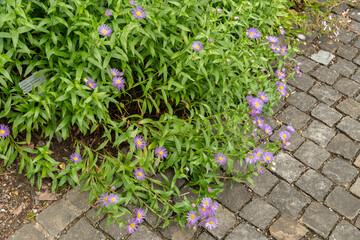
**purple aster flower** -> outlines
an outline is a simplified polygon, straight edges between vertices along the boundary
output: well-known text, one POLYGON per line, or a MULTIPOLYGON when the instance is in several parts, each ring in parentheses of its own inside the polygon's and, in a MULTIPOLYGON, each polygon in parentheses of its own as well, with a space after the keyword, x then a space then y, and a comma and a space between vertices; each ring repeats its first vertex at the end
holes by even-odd
POLYGON ((290 133, 287 131, 282 131, 279 133, 279 137, 283 140, 285 141, 289 139, 290 137, 290 133))
POLYGON ((259 110, 252 108, 250 112, 249 111, 250 116, 254 117, 255 116, 258 114, 262 113, 262 110, 259 110))
POLYGON ((250 39, 254 39, 262 37, 262 36, 259 31, 255 28, 250 28, 246 31, 247 37, 248 35, 250 39))
POLYGON ((258 158, 259 159, 263 153, 263 150, 260 148, 255 148, 254 151, 255 156, 256 154, 256 158, 258 158))
POLYGON ((207 197, 203 198, 201 202, 201 206, 208 208, 209 208, 212 203, 213 203, 211 198, 207 197))
POLYGON ((220 152, 220 153, 215 154, 215 156, 214 156, 217 161, 218 164, 222 166, 226 163, 227 159, 227 158, 224 153, 220 152))
POLYGON ((276 76, 280 79, 285 79, 286 75, 285 73, 279 70, 276 70, 275 72, 276 76))
POLYGON ((110 194, 108 193, 102 193, 100 199, 100 203, 101 201, 102 206, 106 207, 110 204, 111 204, 110 194))
POLYGON ((282 55, 286 55, 287 53, 288 48, 287 47, 286 45, 282 45, 280 50, 280 54, 282 55))
POLYGON ((295 70, 295 74, 299 77, 303 76, 302 75, 302 74, 299 67, 296 67, 295 70))
POLYGON ((254 137, 258 136, 257 135, 257 132, 255 131, 254 131, 250 134, 254 137))
POLYGON ((237 16, 235 16, 234 19, 237 20, 240 18, 237 16))
POLYGON ((122 77, 114 77, 112 81, 113 86, 117 88, 119 90, 123 89, 125 86, 124 82, 124 78, 122 77))
MULTIPOLYGON (((255 99, 255 98, 251 96, 247 96, 246 99, 248 103, 248 104, 252 106, 255 99)), ((251 92, 250 93, 251 95, 251 92)))
POLYGON ((112 14, 113 13, 109 10, 106 10, 105 13, 106 16, 111 16, 112 14))
POLYGON ((79 163, 82 159, 82 156, 78 153, 72 153, 70 156, 70 160, 75 163, 79 163))
POLYGON ((256 155, 253 153, 252 153, 248 155, 245 160, 246 160, 246 162, 250 164, 254 164, 257 160, 256 155))
POLYGON ((270 100, 269 99, 267 95, 264 91, 260 91, 258 94, 258 97, 265 103, 266 103, 270 100))
POLYGON ((215 229, 217 225, 217 220, 215 218, 211 217, 212 218, 209 218, 206 220, 205 227, 209 229, 210 230, 215 229))
POLYGON ((286 89, 282 90, 278 89, 279 92, 282 97, 286 97, 287 95, 287 90, 286 89))
POLYGON ((262 157, 263 161, 268 162, 272 162, 274 159, 273 153, 269 152, 264 152, 262 157))
POLYGON ((212 43, 213 41, 210 37, 208 41, 210 43, 212 43))
POLYGON ((213 189, 210 187, 208 187, 208 192, 211 193, 212 193, 213 189))
POLYGON ((221 13, 222 11, 222 9, 217 9, 216 11, 217 13, 221 13))
POLYGON ((285 34, 285 29, 284 28, 280 26, 279 31, 280 29, 280 34, 283 35, 285 34))
POLYGON ((136 217, 136 222, 138 223, 142 223, 144 220, 146 216, 145 211, 140 208, 136 208, 138 209, 135 209, 134 213, 136 217))
POLYGON ((277 88, 279 91, 286 91, 287 90, 287 86, 286 83, 285 83, 278 81, 276 82, 277 88))
POLYGON ((116 187, 114 185, 110 187, 110 189, 111 191, 115 191, 116 189, 116 187))
POLYGON ((277 37, 273 36, 270 36, 266 39, 272 44, 279 43, 279 39, 277 37))
POLYGON ((187 167, 185 167, 185 169, 188 173, 189 172, 189 168, 187 167))
POLYGON ((263 106, 264 102, 258 98, 254 98, 254 100, 252 106, 253 106, 255 110, 257 110, 261 111, 263 106))
POLYGON ((147 141, 142 138, 141 136, 137 135, 136 135, 133 142, 134 142, 135 145, 137 149, 144 149, 146 145, 147 141))
POLYGON ((201 218, 207 217, 208 213, 208 208, 204 207, 205 206, 200 205, 198 209, 200 219, 201 218))
POLYGON ((91 79, 89 79, 85 78, 84 80, 85 82, 90 88, 95 89, 97 87, 97 83, 95 82, 91 79))
POLYGON ((218 208, 218 204, 215 200, 212 205, 210 207, 211 210, 215 212, 218 208))
POLYGON ((112 33, 112 29, 107 25, 104 24, 100 26, 99 29, 98 28, 100 34, 104 36, 110 36, 112 33))
POLYGON ((200 51, 203 49, 203 46, 201 42, 199 41, 197 41, 192 44, 192 49, 199 52, 200 51))
POLYGON ((157 147, 155 150, 155 155, 160 158, 162 159, 166 158, 168 154, 167 150, 163 147, 157 147))
POLYGON ((135 6, 137 7, 133 8, 131 12, 135 18, 142 19, 146 17, 146 11, 140 6, 135 6))
POLYGON ((116 77, 120 75, 120 74, 119 70, 118 70, 114 68, 112 69, 110 69, 110 74, 114 77, 116 77))
POLYGON ((257 123, 260 128, 261 128, 264 123, 262 119, 258 116, 257 115, 254 119, 256 123, 257 123))
POLYGON ((159 161, 156 160, 155 162, 155 166, 158 166, 159 165, 159 161))
POLYGON ((286 128, 288 131, 292 133, 296 131, 295 130, 292 126, 288 125, 286 128))
POLYGON ((305 40, 306 38, 306 36, 302 34, 298 34, 298 38, 302 40, 305 40))
POLYGON ((271 135, 273 134, 272 128, 267 124, 264 124, 262 129, 263 129, 266 134, 270 136, 271 135))
POLYGON ((134 0, 130 0, 129 3, 130 5, 134 5, 135 3, 135 1, 134 0))
POLYGON ((139 180, 144 180, 146 178, 145 171, 141 168, 137 168, 134 172, 133 174, 136 179, 139 180))
POLYGON ((0 127, 0 138, 1 136, 4 140, 10 133, 10 131, 9 127, 3 124, 1 124, 0 127))
POLYGON ((196 212, 197 211, 190 211, 187 216, 187 219, 189 226, 194 226, 198 220, 198 216, 196 212))
POLYGON ((109 204, 115 204, 119 202, 119 196, 116 194, 109 194, 108 199, 109 197, 110 201, 109 204))
POLYGON ((274 44, 270 45, 271 50, 275 53, 280 53, 280 47, 278 45, 274 44))
POLYGON ((128 221, 128 223, 130 225, 127 226, 128 230, 128 232, 130 235, 134 232, 139 230, 137 229, 139 226, 137 222, 135 221, 138 219, 134 218, 128 221))

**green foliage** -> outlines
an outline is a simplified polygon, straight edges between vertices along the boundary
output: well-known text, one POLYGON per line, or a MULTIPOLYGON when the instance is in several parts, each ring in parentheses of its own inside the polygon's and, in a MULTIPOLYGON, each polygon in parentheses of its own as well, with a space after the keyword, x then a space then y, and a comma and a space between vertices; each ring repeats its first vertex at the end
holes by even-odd
MULTIPOLYGON (((292 16, 288 12, 288 0, 269 1, 265 0, 238 1, 226 0, 142 1, 141 5, 146 10, 147 16, 141 20, 134 18, 130 12, 132 8, 127 1, 116 0, 69 0, 65 1, 7 0, 0 7, 0 117, 12 124, 12 137, 1 141, 0 158, 4 159, 4 166, 10 166, 18 155, 21 159, 20 172, 25 168, 27 176, 40 187, 42 178, 49 177, 53 180, 53 190, 66 183, 73 186, 84 180, 83 190, 90 190, 90 200, 95 201, 113 185, 119 190, 120 203, 126 205, 130 202, 145 206, 165 220, 165 225, 174 220, 185 226, 184 213, 192 209, 190 200, 173 203, 173 198, 181 195, 176 182, 186 179, 192 191, 198 195, 197 204, 203 196, 215 197, 221 190, 224 179, 233 179, 238 182, 247 179, 250 183, 255 166, 246 164, 245 158, 257 144, 257 140, 249 135, 254 129, 245 98, 250 90, 254 94, 264 90, 271 100, 263 109, 266 114, 272 115, 271 107, 279 99, 272 68, 279 69, 285 65, 284 58, 271 52, 266 41, 258 39, 250 39, 244 34, 249 27, 256 27, 265 36, 278 34, 279 26, 283 26, 289 33, 292 16), (69 161, 64 169, 57 169, 58 162, 50 157, 49 144, 34 151, 20 146, 26 143, 13 140, 24 133, 28 144, 31 140, 31 134, 35 131, 40 132, 42 137, 50 139, 56 134, 68 139, 74 128, 85 134, 102 132, 102 143, 95 149, 90 148, 80 141, 76 141, 77 152, 82 152, 83 159, 78 165, 69 161), (47 81, 27 94, 23 94, 18 82, 37 71, 38 75, 45 74, 47 81), (170 168, 175 173, 173 178, 156 179, 149 177, 141 182, 133 177, 134 168, 145 168, 148 176, 170 168), (120 91, 112 86, 109 68, 116 68, 124 72, 125 89, 120 91), (136 149, 132 141, 137 134, 142 136, 149 142, 144 151, 136 149), (227 166, 221 169, 214 159, 214 153, 225 152, 228 158, 227 166), (169 152, 167 159, 161 161, 154 156, 154 149, 158 146, 164 146, 169 152), (109 24, 113 30, 112 36, 104 37, 99 34, 98 27, 103 24, 109 24), (93 78, 99 85, 93 90, 84 83, 83 78, 93 78), (198 53, 190 47, 194 41, 201 41, 205 48, 198 53), (108 17, 104 15, 106 9, 112 10, 113 15, 108 17), (125 155, 121 150, 130 145, 130 151, 125 155), (247 169, 244 173, 239 167, 245 164, 247 169), (216 8, 222 8, 222 14, 216 13, 216 8), (208 185, 213 188, 212 194, 207 191, 208 185), (27 153, 36 154, 34 159, 27 153)), ((121 221, 128 210, 116 204, 102 210, 111 213, 108 223, 117 220, 121 221)), ((279 144, 266 144, 265 151, 276 151, 279 144)), ((288 60, 295 49, 290 42, 285 43, 289 48, 288 60)))

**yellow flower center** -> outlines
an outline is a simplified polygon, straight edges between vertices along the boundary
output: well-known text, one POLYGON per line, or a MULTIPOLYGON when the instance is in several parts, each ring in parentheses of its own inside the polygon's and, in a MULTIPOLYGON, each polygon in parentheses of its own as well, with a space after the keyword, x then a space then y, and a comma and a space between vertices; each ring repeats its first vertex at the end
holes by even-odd
POLYGON ((286 49, 281 49, 282 52, 286 51, 284 50, 286 49))
POLYGON ((279 73, 279 76, 282 76, 282 73, 279 73))
POLYGON ((108 197, 105 197, 104 200, 106 202, 110 201, 109 200, 108 197))
POLYGON ((132 228, 136 227, 135 226, 135 223, 131 223, 130 226, 132 228))
POLYGON ((76 157, 74 157, 74 160, 77 161, 79 159, 76 157))
POLYGON ((138 172, 138 176, 140 176, 141 178, 142 174, 141 172, 140 172, 138 172))
POLYGON ((268 130, 265 130, 266 133, 268 133, 268 130))
POLYGON ((283 88, 283 86, 280 86, 279 89, 282 90, 283 88))
POLYGON ((116 72, 113 72, 114 77, 116 74, 116 72))
POLYGON ((118 79, 117 84, 120 84, 121 81, 119 80, 118 79))
POLYGON ((141 141, 137 141, 137 145, 141 146, 140 145, 143 143, 141 141))
POLYGON ((161 151, 159 151, 159 155, 163 155, 163 152, 161 151))
POLYGON ((195 219, 195 215, 191 215, 190 219, 191 217, 191 219, 195 219))
POLYGON ((212 225, 213 223, 213 221, 209 221, 209 224, 212 225))
POLYGON ((89 83, 89 86, 92 87, 92 83, 89 83))
POLYGON ((209 204, 208 201, 205 201, 204 205, 207 206, 209 204))
POLYGON ((258 124, 261 125, 261 121, 259 120, 258 119, 258 124))
POLYGON ((251 37, 254 33, 252 32, 250 32, 251 37))
POLYGON ((297 74, 301 73, 298 71, 297 71, 296 70, 297 74))
POLYGON ((115 200, 114 196, 111 200, 113 203, 115 200))
POLYGON ((105 30, 102 31, 104 35, 105 34, 108 32, 105 30))
POLYGON ((200 209, 204 212, 206 211, 206 208, 202 207, 204 208, 200 209))
POLYGON ((201 47, 198 46, 195 46, 195 47, 197 50, 201 47))
POLYGON ((6 133, 4 132, 6 131, 2 130, 0 132, 2 135, 6 133))
POLYGON ((139 12, 136 12, 136 15, 139 16, 141 15, 141 12, 137 11, 139 12))
POLYGON ((248 157, 251 159, 254 157, 251 155, 248 157))
POLYGON ((221 161, 222 161, 222 157, 218 157, 218 160, 221 161))
POLYGON ((270 160, 270 157, 268 156, 267 155, 266 160, 270 160))
POLYGON ((283 138, 286 138, 288 136, 285 134, 284 133, 283 138))
POLYGON ((138 213, 137 216, 139 218, 143 217, 142 216, 141 213, 138 213))
POLYGON ((264 96, 261 96, 261 99, 264 99, 264 96))
POLYGON ((258 106, 259 106, 259 103, 256 102, 255 105, 258 106))
POLYGON ((260 152, 258 152, 257 154, 258 158, 260 156, 260 152))

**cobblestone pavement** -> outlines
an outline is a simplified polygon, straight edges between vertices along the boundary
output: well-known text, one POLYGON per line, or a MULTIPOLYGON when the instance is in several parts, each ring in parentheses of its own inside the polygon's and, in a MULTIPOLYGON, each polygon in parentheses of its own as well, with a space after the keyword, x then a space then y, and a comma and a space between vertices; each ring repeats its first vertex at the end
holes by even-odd
MULTIPOLYGON (((275 119, 291 125, 298 131, 290 138, 291 144, 288 149, 280 152, 276 157, 276 171, 272 172, 268 171, 254 178, 255 185, 245 184, 234 184, 232 190, 229 183, 225 184, 225 191, 221 193, 218 199, 220 207, 217 217, 219 224, 215 230, 209 231, 201 229, 200 235, 189 229, 182 229, 176 224, 171 224, 164 229, 154 228, 156 221, 154 216, 148 215, 146 223, 141 226, 138 231, 129 237, 126 228, 119 228, 115 223, 106 229, 106 216, 92 217, 99 206, 91 208, 87 200, 87 193, 80 193, 78 189, 71 190, 64 198, 50 206, 38 215, 35 221, 23 227, 8 239, 75 239, 79 240, 100 239, 173 239, 178 240, 199 239, 254 240, 277 239, 295 240, 302 239, 360 240, 360 179, 359 175, 360 157, 358 157, 360 137, 360 57, 359 53, 360 43, 360 14, 358 9, 351 9, 349 15, 352 20, 348 32, 342 30, 339 43, 325 37, 320 38, 308 37, 306 45, 302 46, 302 54, 297 56, 297 60, 301 62, 302 77, 290 82, 293 92, 286 101, 280 103, 274 118, 266 118, 272 127, 279 128, 270 140, 275 141, 280 128, 275 119)), ((344 4, 332 11, 339 15, 349 7, 344 4)), ((186 192, 186 186, 181 191, 186 192)))

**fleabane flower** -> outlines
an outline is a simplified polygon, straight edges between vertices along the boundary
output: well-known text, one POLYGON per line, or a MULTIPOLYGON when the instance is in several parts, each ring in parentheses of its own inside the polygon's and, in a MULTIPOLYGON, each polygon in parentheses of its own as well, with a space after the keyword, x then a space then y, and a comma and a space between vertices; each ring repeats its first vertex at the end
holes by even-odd
POLYGON ((168 153, 166 149, 167 148, 161 147, 157 147, 155 150, 155 155, 160 158, 163 159, 167 157, 168 153))
POLYGON ((211 198, 207 197, 203 198, 201 202, 201 206, 208 208, 210 207, 212 203, 213 203, 211 198))
POLYGON ((281 91, 287 91, 287 87, 286 83, 285 83, 278 81, 277 80, 276 85, 278 90, 281 91))
POLYGON ((295 70, 295 74, 299 77, 303 76, 302 75, 302 74, 299 67, 296 67, 295 70))
POLYGON ((222 9, 217 9, 216 11, 217 13, 221 13, 222 11, 222 9))
POLYGON ((259 31, 255 28, 250 28, 246 31, 246 35, 251 39, 261 38, 262 36, 259 31))
POLYGON ((213 189, 211 187, 207 187, 209 188, 207 189, 209 193, 212 193, 213 189))
POLYGON ((292 126, 288 125, 286 128, 288 131, 292 133, 296 131, 295 130, 292 126))
POLYGON ((264 121, 258 116, 257 115, 254 119, 256 123, 257 123, 260 128, 261 128, 264 123, 264 121))
POLYGON ((85 82, 90 88, 95 89, 97 87, 97 83, 92 80, 93 79, 85 78, 84 80, 85 82))
POLYGON ((104 24, 100 26, 99 29, 98 28, 100 34, 104 36, 110 36, 112 33, 112 29, 107 25, 104 24))
POLYGON ((138 180, 144 180, 146 178, 146 174, 144 170, 145 169, 139 168, 137 168, 134 172, 134 174, 133 172, 135 178, 138 180))
POLYGON ((253 153, 252 153, 248 155, 245 159, 247 163, 252 164, 256 163, 258 159, 257 158, 255 154, 253 153))
POLYGON ((258 158, 259 159, 263 153, 263 150, 260 148, 255 148, 254 151, 254 153, 257 159, 258 158))
POLYGON ((192 49, 199 52, 200 51, 203 49, 203 46, 201 42, 199 41, 197 41, 192 44, 192 49))
POLYGON ((75 163, 79 163, 82 159, 82 156, 78 153, 72 153, 70 156, 70 160, 75 163))
POLYGON ((116 77, 120 75, 120 73, 118 69, 112 68, 114 69, 110 69, 110 74, 114 77, 116 77))
POLYGON ((113 13, 109 10, 106 10, 105 13, 106 16, 111 16, 112 14, 113 13))
POLYGON ((255 131, 254 131, 250 134, 254 137, 258 136, 257 135, 257 132, 255 131))
POLYGON ((261 111, 263 106, 264 102, 258 98, 254 98, 254 100, 252 106, 253 106, 255 110, 261 111))
POLYGON ((109 204, 115 204, 119 202, 119 196, 117 194, 113 193, 114 194, 109 194, 109 196, 108 196, 110 200, 109 204))
POLYGON ((125 81, 123 77, 114 77, 112 81, 113 86, 119 90, 123 89, 125 86, 125 81))
POLYGON ((214 157, 218 164, 222 166, 226 163, 227 159, 226 155, 223 153, 222 152, 215 154, 215 155, 214 157))
POLYGON ((275 53, 280 53, 280 49, 279 45, 275 44, 271 44, 273 45, 270 45, 270 49, 275 53))
POLYGON ((198 216, 196 212, 197 211, 190 211, 187 216, 188 225, 190 226, 194 226, 198 220, 198 216))
POLYGON ((279 29, 280 30, 280 34, 283 35, 285 35, 285 30, 281 25, 279 29))
POLYGON ((290 137, 290 133, 287 131, 282 131, 279 133, 279 137, 283 140, 285 141, 289 139, 290 137))
POLYGON ((279 39, 277 37, 273 36, 270 36, 266 39, 272 44, 279 43, 279 39))
POLYGON ((286 55, 288 50, 288 49, 286 45, 282 45, 280 49, 280 54, 282 55, 286 55))
POLYGON ((135 209, 134 213, 136 218, 136 222, 138 223, 142 223, 144 220, 146 216, 145 211, 143 209, 139 208, 135 209))
POLYGON ((135 6, 137 7, 133 8, 131 12, 135 18, 142 19, 146 17, 146 11, 140 6, 135 6))
POLYGON ((267 95, 264 91, 260 91, 258 94, 258 96, 260 99, 261 100, 265 103, 266 103, 270 100, 269 99, 267 95))
POLYGON ((134 5, 135 3, 135 1, 134 0, 130 0, 129 3, 130 5, 134 5))
POLYGON ((101 201, 102 206, 107 207, 110 203, 111 205, 110 194, 108 193, 102 193, 100 199, 100 203, 101 201))
POLYGON ((139 230, 137 229, 139 226, 137 222, 136 223, 136 218, 134 218, 128 221, 128 227, 127 225, 128 231, 128 232, 130 235, 134 232, 139 230))
POLYGON ((217 225, 217 220, 215 218, 211 217, 212 218, 209 218, 206 220, 205 227, 209 229, 210 230, 215 229, 217 225))
POLYGON ((276 70, 275 73, 278 78, 282 80, 283 79, 285 79, 286 75, 285 73, 279 70, 276 70))
POLYGON ((208 212, 207 210, 209 209, 201 205, 200 205, 198 209, 199 214, 199 218, 203 218, 207 217, 208 212))
POLYGON ((133 141, 137 149, 144 149, 146 145, 147 141, 142 138, 141 136, 137 135, 136 137, 135 135, 134 141, 133 141))
POLYGON ((303 34, 298 34, 298 38, 302 40, 305 40, 306 38, 307 37, 303 34))
POLYGON ((267 124, 264 124, 262 130, 263 128, 263 130, 266 134, 270 136, 271 135, 273 134, 272 128, 267 124))
POLYGON ((3 124, 1 124, 0 127, 0 137, 4 139, 10 134, 10 130, 8 126, 3 124))
POLYGON ((270 163, 273 162, 274 158, 273 153, 271 152, 264 152, 262 157, 263 161, 270 163))

